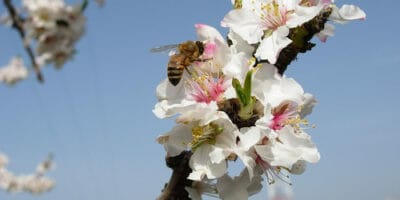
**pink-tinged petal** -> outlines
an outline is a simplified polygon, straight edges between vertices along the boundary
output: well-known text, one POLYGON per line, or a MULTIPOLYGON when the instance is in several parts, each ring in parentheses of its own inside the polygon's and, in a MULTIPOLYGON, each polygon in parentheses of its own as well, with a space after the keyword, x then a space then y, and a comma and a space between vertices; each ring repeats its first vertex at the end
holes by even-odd
POLYGON ((195 101, 199 103, 206 103, 208 104, 213 101, 219 101, 222 97, 226 89, 225 81, 223 77, 214 77, 213 75, 204 73, 198 71, 195 73, 197 73, 196 77, 192 77, 192 80, 189 80, 188 83, 190 87, 188 90, 192 92, 190 94, 194 101, 195 101))
POLYGON ((333 3, 333 1, 331 0, 323 0, 320 2, 324 5, 328 5, 333 3))
POLYGON ((265 38, 261 41, 260 45, 255 54, 255 55, 258 59, 267 60, 272 64, 275 64, 279 55, 279 54, 283 48, 284 48, 292 42, 293 41, 286 37, 289 33, 289 29, 287 27, 281 26, 283 27, 280 27, 275 31, 273 33, 270 37, 265 38))
POLYGON ((214 55, 217 49, 217 45, 215 43, 209 42, 210 43, 206 43, 205 46, 203 56, 206 58, 204 59, 212 58, 214 55))
POLYGON ((334 36, 334 29, 335 27, 333 25, 326 23, 324 29, 320 32, 317 34, 315 35, 321 40, 319 41, 326 42, 328 37, 330 37, 334 36))
POLYGON ((198 38, 201 41, 211 41, 215 40, 224 41, 224 39, 217 29, 208 25, 202 24, 195 24, 195 26, 198 38))
POLYGON ((221 26, 230 28, 239 35, 250 44, 254 44, 259 42, 264 33, 263 34, 263 29, 261 26, 262 23, 259 16, 255 15, 255 14, 252 10, 246 9, 237 9, 230 11, 224 18, 221 23, 221 26))

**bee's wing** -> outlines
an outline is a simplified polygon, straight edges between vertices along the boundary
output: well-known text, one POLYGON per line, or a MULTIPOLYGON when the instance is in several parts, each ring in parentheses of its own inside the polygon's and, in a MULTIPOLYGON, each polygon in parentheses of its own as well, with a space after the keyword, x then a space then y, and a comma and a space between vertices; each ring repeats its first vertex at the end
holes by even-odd
POLYGON ((158 46, 151 49, 150 48, 150 52, 155 53, 169 53, 167 54, 172 55, 176 53, 177 49, 177 47, 180 45, 178 44, 172 44, 170 45, 158 46))

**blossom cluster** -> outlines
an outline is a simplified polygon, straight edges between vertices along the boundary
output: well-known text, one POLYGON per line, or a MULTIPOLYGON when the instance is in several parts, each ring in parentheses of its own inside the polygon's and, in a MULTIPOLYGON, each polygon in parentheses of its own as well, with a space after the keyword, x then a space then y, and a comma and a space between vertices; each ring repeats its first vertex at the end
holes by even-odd
POLYGON ((38 165, 35 173, 31 174, 23 175, 14 175, 12 172, 8 171, 6 167, 8 163, 8 157, 0 152, 0 188, 9 192, 29 192, 35 194, 39 194, 48 191, 54 187, 54 181, 44 176, 46 172, 53 168, 53 163, 50 157, 38 165))
MULTIPOLYGON (((314 163, 319 162, 320 154, 307 131, 312 125, 306 119, 316 104, 314 96, 305 92, 300 84, 293 79, 279 73, 276 67, 281 51, 289 45, 297 42, 294 37, 299 31, 293 31, 299 28, 307 29, 306 24, 325 12, 329 14, 324 22, 324 28, 314 34, 323 41, 333 34, 333 26, 325 22, 330 21, 342 23, 352 20, 365 18, 365 13, 358 7, 351 5, 345 5, 339 8, 331 0, 237 0, 232 2, 234 9, 227 13, 220 25, 229 28, 227 40, 213 27, 202 24, 195 24, 198 40, 202 44, 199 48, 200 56, 188 60, 192 63, 177 62, 171 58, 168 68, 170 74, 176 75, 179 68, 185 67, 179 83, 171 83, 171 77, 161 82, 157 88, 158 101, 153 111, 158 118, 167 118, 176 117, 176 126, 170 131, 158 137, 157 141, 164 146, 168 156, 173 157, 185 151, 193 152, 189 164, 192 171, 187 178, 194 182, 186 188, 192 199, 201 199, 201 194, 210 193, 222 199, 245 199, 261 190, 263 177, 272 185, 277 178, 290 184, 288 174, 301 174, 305 171, 307 162, 314 163), (227 167, 234 161, 243 163, 244 168, 238 176, 233 177, 227 167)), ((180 50, 174 55, 188 56, 180 50)))
MULTIPOLYGON (((16 14, 7 13, 0 18, 0 24, 17 27, 23 37, 24 47, 27 48, 34 46, 33 50, 27 50, 31 58, 33 66, 37 72, 46 65, 52 64, 58 69, 62 67, 67 61, 71 59, 76 52, 76 44, 82 36, 85 30, 85 24, 86 20, 83 13, 88 4, 88 0, 83 0, 82 4, 70 5, 62 0, 22 0, 22 9, 17 9, 13 8, 16 14)), ((7 78, 14 81, 1 81, 7 83, 14 83, 27 77, 7 73, 7 78)), ((96 4, 103 5, 104 1, 96 0, 96 4)))
POLYGON ((34 40, 36 43, 37 62, 42 65, 51 63, 60 68, 67 60, 71 58, 75 51, 75 44, 83 34, 85 27, 85 18, 83 15, 83 5, 78 5, 72 6, 65 3, 64 0, 23 0, 23 7, 27 16, 24 22, 24 26, 27 36, 26 40, 34 40))

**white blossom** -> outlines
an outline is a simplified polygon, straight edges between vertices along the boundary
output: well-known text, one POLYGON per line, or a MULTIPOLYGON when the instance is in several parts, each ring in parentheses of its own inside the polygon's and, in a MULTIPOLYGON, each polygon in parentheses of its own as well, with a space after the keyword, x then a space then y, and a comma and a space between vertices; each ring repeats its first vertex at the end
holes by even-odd
MULTIPOLYGON (((164 146, 168 156, 174 157, 185 151, 193 152, 189 164, 192 171, 187 178, 194 181, 192 186, 185 187, 192 199, 201 199, 203 195, 215 196, 227 200, 246 199, 261 189, 262 173, 266 176, 267 181, 270 185, 278 179, 291 186, 289 174, 301 175, 306 169, 307 163, 317 163, 320 159, 320 153, 306 130, 315 127, 304 118, 311 114, 317 102, 313 95, 306 93, 301 85, 294 79, 280 74, 274 65, 282 49, 291 43, 289 33, 308 22, 323 12, 332 10, 329 20, 341 23, 351 20, 365 18, 365 13, 356 6, 345 5, 339 9, 335 5, 333 0, 246 0, 238 1, 231 0, 232 4, 240 2, 240 6, 229 12, 222 21, 221 25, 229 28, 227 42, 215 28, 202 24, 195 24, 198 39, 204 46, 200 57, 185 70, 181 81, 175 87, 166 79, 157 86, 158 101, 153 111, 158 118, 175 117, 177 125, 169 132, 158 137, 157 141, 164 146), (238 177, 230 177, 229 164, 238 160, 243 163, 244 168, 238 177)), ((323 30, 315 35, 323 41, 333 34, 334 27, 325 23, 323 30)))
POLYGON ((223 177, 219 178, 217 184, 217 188, 220 198, 224 200, 231 200, 248 199, 252 195, 258 193, 262 188, 262 183, 263 179, 259 173, 257 173, 251 179, 247 170, 243 170, 240 175, 233 178, 225 174, 223 177))
POLYGON ((12 85, 22 80, 27 78, 28 74, 28 70, 27 69, 24 65, 22 58, 18 57, 13 57, 7 66, 4 66, 0 68, 0 82, 2 82, 9 85, 12 85))
POLYGON ((82 6, 80 5, 72 6, 68 5, 62 0, 24 0, 23 3, 27 15, 27 20, 24 21, 24 27, 27 33, 27 36, 29 40, 33 39, 37 41, 36 46, 37 57, 36 59, 41 61, 41 65, 52 63, 58 68, 62 67, 64 63, 74 55, 75 51, 75 44, 80 38, 83 35, 85 27, 85 19, 82 13, 82 6))
POLYGON ((288 37, 289 29, 299 26, 315 17, 323 9, 322 5, 318 4, 314 6, 301 6, 299 1, 295 0, 290 1, 286 0, 255 0, 251 1, 242 1, 243 5, 241 9, 235 9, 229 12, 221 22, 222 26, 230 28, 250 44, 260 43, 255 55, 259 59, 268 60, 271 64, 275 64, 279 55, 280 51, 292 42, 288 37))
POLYGON ((0 188, 9 192, 29 192, 34 194, 38 194, 49 191, 54 187, 55 183, 52 179, 44 176, 47 171, 51 169, 53 164, 51 158, 48 159, 39 164, 36 172, 32 174, 15 175, 6 168, 7 167, 8 159, 6 155, 0 153, 0 188))

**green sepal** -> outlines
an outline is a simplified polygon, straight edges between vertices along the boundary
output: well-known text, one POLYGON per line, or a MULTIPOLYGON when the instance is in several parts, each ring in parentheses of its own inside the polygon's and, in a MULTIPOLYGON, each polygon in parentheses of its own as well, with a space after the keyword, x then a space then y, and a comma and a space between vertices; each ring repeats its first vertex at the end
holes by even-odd
POLYGON ((252 77, 253 71, 251 70, 249 70, 246 75, 245 81, 244 84, 244 91, 246 98, 246 105, 247 105, 251 102, 252 98, 251 99, 252 85, 252 77))
POLYGON ((246 120, 250 119, 253 115, 253 112, 256 100, 255 97, 251 97, 250 100, 249 104, 245 106, 241 106, 240 110, 239 111, 238 115, 241 119, 246 120))
POLYGON ((252 79, 253 71, 251 70, 247 72, 246 77, 244 81, 243 88, 239 80, 234 78, 232 81, 232 85, 234 88, 236 92, 238 98, 240 102, 240 109, 238 114, 241 119, 246 120, 252 117, 255 103, 256 101, 254 96, 253 98, 251 94, 252 92, 252 79))
POLYGON ((241 85, 239 80, 235 78, 233 78, 232 82, 232 86, 233 86, 236 92, 236 93, 241 105, 244 104, 246 104, 246 95, 244 90, 241 85))

